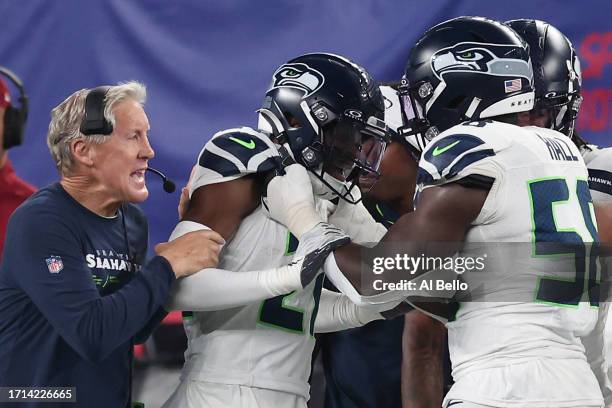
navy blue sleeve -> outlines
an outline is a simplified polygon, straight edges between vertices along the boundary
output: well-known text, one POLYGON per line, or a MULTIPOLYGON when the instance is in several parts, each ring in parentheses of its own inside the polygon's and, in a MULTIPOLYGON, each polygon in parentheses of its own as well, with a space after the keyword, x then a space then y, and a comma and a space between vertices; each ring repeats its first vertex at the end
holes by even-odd
POLYGON ((100 296, 83 257, 83 249, 75 228, 60 216, 39 207, 37 211, 17 212, 10 221, 7 232, 8 241, 4 269, 12 275, 17 284, 27 295, 38 309, 69 345, 84 358, 90 361, 101 361, 112 351, 133 337, 144 328, 167 299, 170 287, 175 278, 170 265, 165 258, 156 256, 137 273, 129 283, 114 293, 106 296, 100 296))
POLYGON ((162 307, 160 307, 150 320, 145 327, 138 332, 134 337, 134 343, 139 344, 144 343, 152 333, 159 323, 167 316, 168 312, 162 307))
MULTIPOLYGON (((144 213, 140 207, 134 204, 128 204, 123 207, 126 213, 126 223, 127 233, 129 237, 128 241, 132 251, 135 256, 135 261, 139 264, 145 264, 145 260, 148 252, 148 222, 144 213)), ((156 327, 166 316, 169 313, 160 307, 155 313, 148 323, 134 337, 134 343, 139 344, 144 343, 156 327)))

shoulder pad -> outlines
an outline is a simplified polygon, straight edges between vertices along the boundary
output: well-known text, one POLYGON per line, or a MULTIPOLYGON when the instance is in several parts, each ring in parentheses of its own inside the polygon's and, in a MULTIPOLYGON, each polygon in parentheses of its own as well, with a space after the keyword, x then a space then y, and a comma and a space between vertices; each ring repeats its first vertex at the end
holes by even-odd
POLYGON ((590 145, 590 150, 585 149, 581 150, 581 155, 583 156, 586 166, 590 169, 597 169, 612 172, 612 148, 602 148, 590 145))
POLYGON ((517 132, 521 132, 521 128, 510 124, 490 120, 469 121, 457 125, 443 132, 431 141, 426 147, 419 162, 419 169, 417 177, 417 184, 425 185, 432 184, 442 184, 446 182, 453 181, 472 175, 470 168, 479 166, 479 169, 472 174, 495 178, 496 171, 492 168, 484 172, 482 168, 485 163, 492 163, 496 154, 512 146, 517 132))
POLYGON ((280 157, 277 149, 266 134, 246 127, 241 128, 229 129, 217 133, 206 143, 199 155, 195 173, 190 188, 191 193, 200 186, 233 180, 248 174, 262 173, 277 168, 280 164, 280 157))
POLYGON ((428 144, 420 160, 417 178, 417 184, 437 184, 452 179, 470 165, 484 159, 495 155, 495 150, 482 139, 474 135, 465 133, 466 134, 451 134, 436 138, 428 144))

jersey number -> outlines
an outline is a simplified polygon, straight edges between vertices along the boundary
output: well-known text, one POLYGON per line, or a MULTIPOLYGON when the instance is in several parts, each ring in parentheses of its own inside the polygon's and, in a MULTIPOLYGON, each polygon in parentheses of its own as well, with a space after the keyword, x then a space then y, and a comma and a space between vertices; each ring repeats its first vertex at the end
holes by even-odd
MULTIPOLYGON (((304 320, 306 314, 304 310, 299 308, 290 306, 286 304, 297 292, 294 291, 286 295, 283 295, 268 299, 262 302, 260 307, 258 323, 274 328, 299 334, 304 334, 304 320)), ((310 336, 314 334, 314 324, 318 309, 322 286, 325 275, 322 274, 316 278, 313 290, 314 306, 310 317, 309 332, 310 336)))
MULTIPOLYGON (((555 221, 554 204, 569 201, 569 190, 567 181, 563 178, 535 179, 528 182, 531 199, 534 250, 536 256, 573 255, 575 259, 575 279, 565 280, 541 277, 536 291, 536 300, 542 302, 568 306, 577 306, 583 295, 586 282, 587 286, 590 304, 594 306, 599 306, 599 287, 596 280, 597 270, 597 244, 590 246, 590 256, 587 256, 588 248, 579 234, 573 229, 565 229, 559 230, 555 221)), ((598 234, 591 213, 590 206, 592 202, 589 191, 587 180, 577 180, 576 193, 584 222, 594 243, 598 242, 598 234)))

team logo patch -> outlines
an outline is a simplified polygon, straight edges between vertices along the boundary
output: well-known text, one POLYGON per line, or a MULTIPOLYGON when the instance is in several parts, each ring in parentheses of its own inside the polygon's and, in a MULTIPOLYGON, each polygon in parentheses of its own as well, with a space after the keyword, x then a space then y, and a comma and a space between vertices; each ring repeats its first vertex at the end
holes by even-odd
POLYGON ((530 81, 533 75, 528 62, 521 59, 509 58, 506 56, 517 50, 517 46, 464 42, 437 51, 432 57, 431 62, 432 68, 436 76, 441 79, 443 75, 449 72, 480 72, 484 74, 503 76, 513 76, 524 77, 530 81))
POLYGON ((303 99, 313 94, 321 88, 325 80, 323 75, 318 71, 303 63, 290 63, 282 66, 273 74, 273 81, 268 91, 278 88, 291 88, 300 90, 304 92, 303 99))
POLYGON ((45 260, 48 268, 49 272, 55 274, 59 273, 64 267, 61 257, 57 256, 51 256, 45 260))
POLYGON ((345 111, 345 114, 350 117, 356 119, 361 119, 363 118, 363 114, 361 111, 349 109, 345 111))
POLYGON ((505 93, 509 93, 519 91, 522 89, 521 79, 514 79, 512 80, 508 80, 504 81, 505 93))

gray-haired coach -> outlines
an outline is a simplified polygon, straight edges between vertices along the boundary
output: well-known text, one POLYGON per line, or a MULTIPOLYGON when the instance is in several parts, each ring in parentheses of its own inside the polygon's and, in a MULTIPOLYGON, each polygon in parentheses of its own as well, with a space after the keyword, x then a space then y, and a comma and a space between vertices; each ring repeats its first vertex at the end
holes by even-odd
POLYGON ((144 215, 133 203, 143 202, 148 195, 145 179, 147 164, 154 154, 147 137, 149 123, 143 107, 146 96, 145 87, 135 81, 115 86, 76 91, 52 111, 47 142, 61 176, 60 181, 40 190, 16 210, 9 223, 0 276, 0 375, 1 401, 24 402, 18 406, 38 406, 39 401, 55 398, 77 400, 69 406, 96 407, 128 407, 130 403, 130 374, 133 343, 145 337, 161 318, 170 287, 175 279, 217 264, 217 254, 224 239, 212 231, 198 231, 156 247, 157 255, 145 264, 148 228, 144 215), (75 387, 68 391, 52 393, 57 387, 75 387), (34 392, 23 387, 37 387, 34 392))

